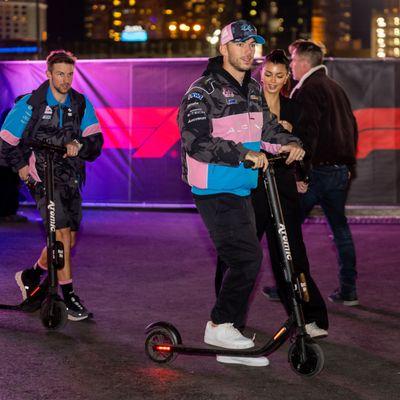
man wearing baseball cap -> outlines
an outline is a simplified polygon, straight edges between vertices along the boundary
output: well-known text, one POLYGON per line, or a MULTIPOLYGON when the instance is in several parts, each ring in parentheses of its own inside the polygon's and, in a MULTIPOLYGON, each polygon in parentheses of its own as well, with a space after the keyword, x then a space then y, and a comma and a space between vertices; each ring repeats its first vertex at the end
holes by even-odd
MULTIPOLYGON (((225 348, 244 349, 254 347, 253 340, 243 335, 239 329, 244 328, 249 299, 262 261, 262 251, 256 233, 254 213, 249 192, 257 186, 258 168, 267 169, 268 161, 261 149, 276 153, 289 152, 287 163, 301 159, 304 154, 298 139, 284 129, 267 107, 259 83, 251 77, 250 70, 253 62, 256 42, 262 44, 266 41, 257 34, 256 28, 247 21, 238 20, 223 28, 219 48, 221 56, 210 59, 206 70, 201 77, 192 84, 184 96, 179 109, 178 122, 181 135, 183 180, 190 185, 196 206, 208 230, 219 257, 229 267, 211 314, 211 320, 207 323, 204 338, 205 343, 225 348), (254 163, 253 169, 246 169, 242 163, 248 159, 254 163)), ((217 355, 217 362, 265 367, 269 363, 267 357, 230 357, 217 355)))

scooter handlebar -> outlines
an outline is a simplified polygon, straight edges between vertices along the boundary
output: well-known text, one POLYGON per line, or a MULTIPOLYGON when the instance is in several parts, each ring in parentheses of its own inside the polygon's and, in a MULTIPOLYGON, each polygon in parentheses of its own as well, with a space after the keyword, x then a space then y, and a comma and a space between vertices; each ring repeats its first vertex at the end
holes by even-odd
MULTIPOLYGON (((303 160, 298 160, 297 162, 296 160, 297 166, 297 172, 300 179, 308 184, 309 180, 308 172, 303 160)), ((288 155, 288 153, 284 153, 276 155, 268 154, 267 155, 268 161, 273 164, 275 162, 273 161, 283 160, 287 159, 288 155)), ((243 162, 244 168, 249 169, 253 167, 254 166, 254 162, 250 160, 246 160, 243 162)))
MULTIPOLYGON (((288 153, 283 153, 275 155, 271 154, 268 153, 267 156, 268 161, 273 163, 274 161, 283 160, 287 159, 288 155, 288 153)), ((246 160, 243 162, 244 168, 249 169, 253 167, 254 166, 254 162, 250 160, 246 160)))
POLYGON ((63 146, 54 145, 46 142, 47 141, 29 141, 28 146, 36 149, 43 150, 49 152, 57 153, 62 155, 66 153, 67 149, 63 146))

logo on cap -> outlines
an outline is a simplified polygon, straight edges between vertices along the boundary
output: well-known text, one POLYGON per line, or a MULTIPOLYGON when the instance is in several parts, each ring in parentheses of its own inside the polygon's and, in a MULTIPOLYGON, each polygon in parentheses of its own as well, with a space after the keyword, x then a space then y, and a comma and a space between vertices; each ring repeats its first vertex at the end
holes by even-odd
POLYGON ((247 21, 243 20, 238 20, 224 27, 221 34, 221 44, 223 45, 231 41, 241 42, 253 38, 257 44, 264 44, 265 42, 264 37, 257 35, 257 31, 254 25, 253 25, 247 21))

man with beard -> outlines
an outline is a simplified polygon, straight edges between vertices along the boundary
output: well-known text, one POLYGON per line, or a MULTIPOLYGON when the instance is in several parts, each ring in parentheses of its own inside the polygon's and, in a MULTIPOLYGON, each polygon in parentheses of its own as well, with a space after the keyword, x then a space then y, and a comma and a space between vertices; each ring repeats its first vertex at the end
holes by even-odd
MULTIPOLYGON (((222 30, 219 50, 222 56, 211 59, 203 76, 194 82, 184 96, 179 111, 178 120, 182 141, 182 164, 184 181, 191 186, 196 206, 207 228, 220 258, 229 267, 211 314, 211 320, 207 323, 204 338, 205 343, 226 348, 245 349, 255 346, 253 340, 243 335, 238 329, 244 326, 248 303, 262 260, 262 251, 257 237, 254 214, 250 198, 250 190, 257 186, 258 168, 266 169, 268 164, 265 154, 259 151, 261 147, 270 152, 289 152, 287 163, 304 158, 304 152, 299 144, 299 140, 284 129, 267 107, 259 83, 251 78, 250 70, 253 62, 256 43, 264 44, 264 39, 258 35, 255 27, 247 21, 239 20, 228 25, 222 30), (253 169, 245 169, 243 163, 246 159, 254 163, 253 169)), ((217 362, 243 364, 253 366, 265 366, 269 363, 266 357, 235 357, 217 356, 217 362)))
MULTIPOLYGON (((31 192, 44 221, 46 221, 46 206, 44 182, 44 172, 45 155, 44 151, 29 149, 29 141, 44 141, 50 144, 66 147, 65 156, 58 155, 54 156, 54 194, 56 209, 56 240, 63 242, 65 267, 58 271, 58 278, 70 320, 77 321, 88 318, 90 314, 74 291, 72 280, 70 255, 71 249, 74 245, 81 220, 81 197, 80 190, 85 179, 84 161, 93 161, 100 155, 103 142, 103 138, 93 106, 86 97, 71 88, 76 59, 71 53, 61 50, 52 52, 47 59, 47 80, 36 90, 20 99, 9 113, 0 131, 2 154, 7 162, 31 188, 31 192)), ((47 249, 44 248, 38 260, 33 267, 17 273, 15 277, 24 299, 31 295, 40 284, 41 276, 47 268, 47 249)))

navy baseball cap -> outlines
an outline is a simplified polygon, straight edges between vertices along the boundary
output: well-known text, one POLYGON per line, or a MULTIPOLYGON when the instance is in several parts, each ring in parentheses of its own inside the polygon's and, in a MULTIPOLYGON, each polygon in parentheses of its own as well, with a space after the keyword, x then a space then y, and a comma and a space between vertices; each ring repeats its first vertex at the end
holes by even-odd
POLYGON ((233 22, 222 29, 221 35, 221 39, 220 43, 223 45, 231 41, 240 42, 246 41, 251 38, 254 38, 255 42, 259 44, 265 44, 265 39, 261 36, 257 34, 257 30, 254 25, 245 20, 239 20, 233 22))

